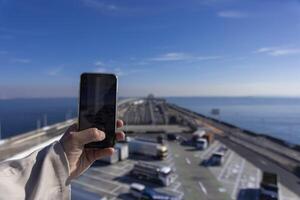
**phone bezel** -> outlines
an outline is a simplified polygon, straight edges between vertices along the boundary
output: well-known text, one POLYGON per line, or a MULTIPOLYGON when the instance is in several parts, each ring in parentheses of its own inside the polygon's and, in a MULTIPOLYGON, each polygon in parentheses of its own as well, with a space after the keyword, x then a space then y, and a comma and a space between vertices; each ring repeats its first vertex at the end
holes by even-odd
MULTIPOLYGON (((118 90, 118 76, 116 74, 110 73, 99 73, 85 72, 80 75, 79 90, 78 88, 79 93, 78 97, 79 97, 77 108, 78 118, 77 117, 78 125, 78 131, 80 131, 80 109, 81 101, 80 103, 81 95, 81 91, 82 77, 86 75, 101 76, 112 76, 114 77, 116 81, 116 85, 115 108, 115 124, 114 129, 116 133, 117 125, 117 110, 118 90)), ((113 145, 115 145, 116 141, 116 137, 114 137, 113 145)), ((93 147, 91 148, 95 148, 97 147, 93 147)))

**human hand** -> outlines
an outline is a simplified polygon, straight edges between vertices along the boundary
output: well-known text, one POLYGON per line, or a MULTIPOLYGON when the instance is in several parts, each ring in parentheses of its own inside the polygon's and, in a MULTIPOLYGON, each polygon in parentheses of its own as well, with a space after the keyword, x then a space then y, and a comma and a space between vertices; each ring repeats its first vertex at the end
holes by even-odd
MULTIPOLYGON (((101 131, 96 128, 91 128, 81 131, 77 132, 77 124, 72 124, 68 129, 60 140, 68 160, 70 173, 69 175, 68 182, 72 179, 77 177, 82 174, 85 170, 89 168, 92 163, 96 160, 100 159, 102 157, 112 155, 114 151, 114 148, 94 149, 96 148, 84 148, 84 145, 91 142, 103 141, 105 137, 105 133, 101 131)), ((124 140, 125 136, 124 132, 116 132, 116 140, 124 140)), ((117 120, 117 129, 123 126, 123 120, 117 120)))

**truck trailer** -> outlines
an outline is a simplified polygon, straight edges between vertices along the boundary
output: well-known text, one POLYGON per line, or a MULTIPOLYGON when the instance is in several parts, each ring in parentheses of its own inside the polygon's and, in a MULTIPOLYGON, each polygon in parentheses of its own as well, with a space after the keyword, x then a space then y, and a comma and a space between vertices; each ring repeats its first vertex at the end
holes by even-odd
POLYGON ((129 153, 132 154, 139 154, 153 157, 159 159, 163 159, 167 157, 168 155, 168 150, 167 146, 163 144, 159 144, 154 142, 138 140, 132 138, 128 138, 127 141, 128 141, 129 153))
POLYGON ((194 142, 198 139, 203 137, 206 133, 206 132, 207 131, 202 128, 198 128, 194 133, 193 131, 192 138, 193 143, 194 142))
POLYGON ((146 162, 139 162, 135 164, 131 172, 130 171, 131 176, 135 177, 135 178, 147 180, 159 183, 163 185, 164 186, 168 186, 174 182, 176 178, 174 173, 171 167, 167 166, 161 166, 154 164, 146 162))

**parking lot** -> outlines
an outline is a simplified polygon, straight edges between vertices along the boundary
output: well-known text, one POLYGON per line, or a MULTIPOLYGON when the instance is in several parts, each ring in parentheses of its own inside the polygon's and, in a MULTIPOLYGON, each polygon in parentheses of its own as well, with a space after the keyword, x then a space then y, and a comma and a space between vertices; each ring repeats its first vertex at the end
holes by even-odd
POLYGON ((72 185, 74 189, 81 188, 89 192, 97 194, 100 197, 105 197, 108 199, 134 199, 129 193, 130 184, 134 182, 142 184, 153 188, 157 191, 176 196, 182 198, 184 194, 183 194, 180 181, 175 174, 176 178, 174 183, 167 187, 163 187, 158 184, 142 180, 136 179, 129 175, 129 173, 133 167, 136 162, 141 160, 146 161, 151 161, 152 163, 156 163, 160 165, 165 165, 173 167, 176 172, 176 168, 173 161, 173 157, 172 153, 169 153, 168 157, 162 161, 156 160, 145 156, 139 155, 130 156, 129 159, 115 163, 116 164, 109 165, 102 162, 97 162, 88 170, 81 176, 77 179, 73 181, 72 185))
MULTIPOLYGON (((221 190, 229 194, 232 199, 245 200, 250 199, 248 200, 258 199, 260 182, 261 180, 262 174, 261 170, 240 156, 235 152, 229 149, 225 156, 225 160, 223 165, 221 166, 208 167, 216 179, 220 182, 222 186, 221 190)), ((198 157, 202 159, 206 159, 215 151, 219 148, 224 145, 217 141, 216 140, 210 148, 205 151, 201 152, 194 153, 193 157, 198 157)), ((279 184, 279 190, 280 200, 296 200, 300 198, 281 184, 279 184)), ((263 160, 260 162, 264 162, 263 160)))
MULTIPOLYGON (((111 165, 101 162, 97 162, 84 174, 72 183, 74 189, 80 188, 86 191, 108 199, 134 199, 129 192, 130 184, 134 182, 140 183, 161 192, 176 196, 185 199, 220 199, 224 200, 229 199, 248 200, 258 199, 259 190, 259 186, 262 174, 261 170, 246 160, 230 149, 227 150, 223 164, 220 166, 203 166, 203 160, 209 159, 211 155, 221 147, 226 147, 218 141, 214 141, 208 148, 202 151, 196 149, 192 146, 186 145, 182 145, 178 142, 167 142, 169 153, 167 158, 162 161, 140 155, 131 155, 127 160, 121 161, 111 165), (161 165, 170 166, 175 170, 176 178, 175 182, 168 187, 164 187, 152 182, 136 179, 129 175, 129 174, 135 163, 142 160, 161 165)), ((294 200, 299 199, 299 197, 280 184, 280 200, 294 200)))

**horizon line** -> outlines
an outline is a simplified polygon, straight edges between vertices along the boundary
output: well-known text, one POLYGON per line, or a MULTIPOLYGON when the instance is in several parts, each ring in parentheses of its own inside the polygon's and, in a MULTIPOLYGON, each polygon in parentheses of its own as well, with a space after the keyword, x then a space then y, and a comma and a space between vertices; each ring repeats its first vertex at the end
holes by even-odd
MULTIPOLYGON (((156 96, 154 95, 155 98, 300 98, 300 95, 172 95, 160 96, 156 96)), ((0 100, 9 100, 28 99, 61 99, 65 98, 65 99, 69 98, 73 99, 74 98, 79 98, 76 96, 61 96, 53 97, 49 96, 51 97, 20 97, 4 98, 0 98, 0 100)), ((136 96, 120 96, 117 98, 144 98, 148 96, 149 95, 142 96, 138 95, 136 96)))

